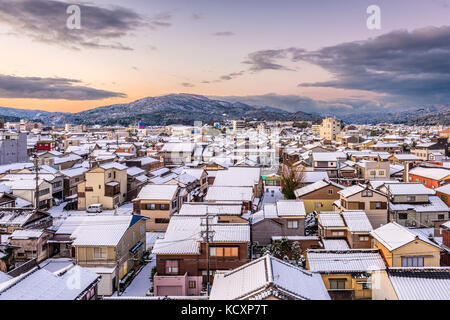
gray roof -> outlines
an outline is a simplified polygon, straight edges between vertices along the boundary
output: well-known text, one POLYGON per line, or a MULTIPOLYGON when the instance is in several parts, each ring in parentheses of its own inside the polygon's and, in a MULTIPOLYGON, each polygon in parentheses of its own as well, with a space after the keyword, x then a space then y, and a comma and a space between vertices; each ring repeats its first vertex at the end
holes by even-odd
POLYGON ((388 272, 389 278, 396 293, 399 300, 450 300, 450 267, 445 268, 390 268, 388 272))

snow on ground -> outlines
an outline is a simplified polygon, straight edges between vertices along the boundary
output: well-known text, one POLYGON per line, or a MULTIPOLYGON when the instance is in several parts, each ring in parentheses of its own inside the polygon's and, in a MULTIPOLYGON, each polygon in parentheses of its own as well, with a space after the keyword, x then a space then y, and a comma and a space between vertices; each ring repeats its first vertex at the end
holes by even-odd
POLYGON ((134 277, 132 281, 122 294, 122 296, 146 296, 147 291, 149 290, 152 285, 150 278, 152 269, 156 264, 156 257, 152 255, 152 261, 145 265, 138 274, 134 277))
POLYGON ((274 203, 278 200, 284 200, 284 196, 281 191, 281 187, 271 186, 267 186, 265 187, 264 188, 264 195, 261 204, 261 208, 266 204, 274 203))
MULTIPOLYGON (((151 279, 150 280, 152 268, 156 265, 156 255, 150 255, 151 261, 144 266, 139 273, 135 276, 130 284, 126 288, 122 293, 121 296, 136 297, 144 297, 148 291, 153 285, 151 279)), ((112 296, 117 298, 117 291, 115 291, 112 296)))
POLYGON ((164 232, 147 232, 146 235, 146 249, 148 250, 152 249, 157 238, 163 238, 165 234, 164 232))

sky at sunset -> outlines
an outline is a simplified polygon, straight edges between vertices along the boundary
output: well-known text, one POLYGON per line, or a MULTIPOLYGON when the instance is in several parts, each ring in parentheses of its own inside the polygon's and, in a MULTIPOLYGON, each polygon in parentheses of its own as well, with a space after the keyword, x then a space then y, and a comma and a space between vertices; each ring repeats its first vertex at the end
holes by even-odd
POLYGON ((285 109, 311 111, 338 108, 385 108, 418 104, 448 103, 450 96, 450 1, 438 0, 201 0, 52 1, 47 0, 0 0, 0 106, 51 111, 76 112, 104 105, 130 102, 141 98, 181 92, 241 100, 248 103, 279 105, 285 109), (381 30, 369 30, 366 25, 368 5, 378 5, 381 10, 381 30), (81 13, 81 29, 68 29, 66 8, 72 4, 80 5, 81 13))

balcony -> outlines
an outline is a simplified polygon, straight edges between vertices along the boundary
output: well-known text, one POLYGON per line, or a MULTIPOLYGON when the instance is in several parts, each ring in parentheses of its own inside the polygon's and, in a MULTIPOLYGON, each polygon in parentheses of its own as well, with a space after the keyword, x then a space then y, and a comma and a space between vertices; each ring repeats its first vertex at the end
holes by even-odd
POLYGON ((108 197, 113 197, 119 194, 120 194, 120 183, 118 182, 109 182, 105 184, 105 196, 108 197))

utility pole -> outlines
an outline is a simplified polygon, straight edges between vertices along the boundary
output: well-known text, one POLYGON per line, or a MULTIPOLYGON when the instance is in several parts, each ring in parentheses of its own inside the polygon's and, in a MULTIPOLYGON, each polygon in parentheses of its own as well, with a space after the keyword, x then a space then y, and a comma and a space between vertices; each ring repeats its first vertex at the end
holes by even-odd
POLYGON ((206 241, 207 261, 207 294, 209 297, 210 293, 210 258, 209 239, 209 220, 208 205, 206 205, 206 241))
POLYGON ((34 159, 35 181, 35 211, 37 212, 39 209, 39 176, 38 169, 39 171, 38 162, 38 158, 37 153, 34 153, 33 157, 34 159))

